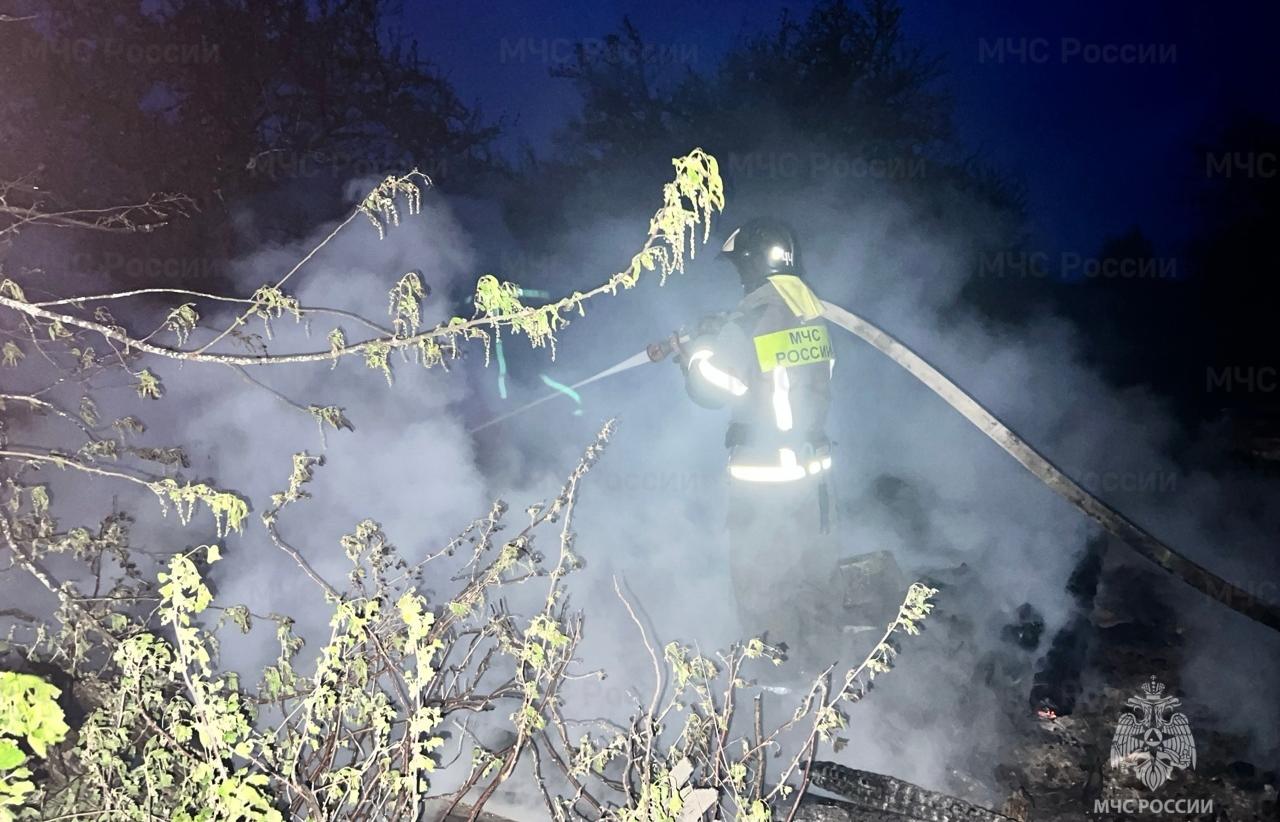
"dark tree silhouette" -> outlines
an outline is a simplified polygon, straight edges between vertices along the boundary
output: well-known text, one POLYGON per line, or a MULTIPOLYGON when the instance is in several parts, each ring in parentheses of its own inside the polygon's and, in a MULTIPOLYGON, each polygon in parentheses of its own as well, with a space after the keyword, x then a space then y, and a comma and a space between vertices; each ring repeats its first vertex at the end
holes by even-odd
POLYGON ((666 51, 645 40, 638 28, 625 18, 618 31, 576 49, 572 59, 552 72, 572 83, 581 98, 580 110, 559 133, 553 160, 533 164, 509 215, 526 244, 536 247, 541 238, 556 236, 578 219, 626 208, 626 193, 641 179, 661 172, 673 154, 699 144, 720 158, 728 190, 736 197, 801 195, 817 190, 847 206, 884 193, 886 187, 924 223, 944 220, 960 211, 988 210, 1008 215, 1012 243, 1023 213, 1019 188, 962 151, 952 135, 950 99, 934 84, 941 72, 939 59, 908 43, 901 25, 902 8, 893 0, 825 0, 802 19, 783 14, 775 29, 739 41, 716 66, 681 61, 678 47, 666 51), (576 202, 580 210, 552 213, 536 206, 551 192, 560 202, 576 202))
MULTIPOLYGON (((56 212, 69 203, 79 208, 145 201, 156 192, 179 192, 190 197, 195 217, 148 241, 146 255, 221 259, 231 251, 230 208, 306 184, 305 215, 295 201, 289 208, 259 209, 269 219, 257 229, 274 239, 295 235, 346 209, 341 190, 350 179, 418 167, 444 185, 483 165, 497 126, 483 123, 409 41, 395 34, 393 5, 385 0, 311 3, 304 0, 175 0, 150 7, 109 3, 35 4, 0 28, 0 80, 7 91, 0 103, 0 130, 6 149, 0 161, 0 179, 26 184, 9 191, 8 205, 56 212)), ((128 238, 93 235, 89 241, 120 254, 135 254, 128 238)))

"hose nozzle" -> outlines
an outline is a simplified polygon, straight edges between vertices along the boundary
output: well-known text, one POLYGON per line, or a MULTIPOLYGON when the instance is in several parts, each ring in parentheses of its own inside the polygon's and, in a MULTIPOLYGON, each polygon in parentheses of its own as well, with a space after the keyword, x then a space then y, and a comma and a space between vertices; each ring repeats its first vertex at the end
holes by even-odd
POLYGON ((658 362, 666 358, 671 353, 671 349, 666 340, 649 344, 646 348, 646 352, 651 362, 658 362))
POLYGON ((646 352, 651 362, 659 362, 673 353, 679 353, 682 345, 690 339, 689 335, 677 331, 672 333, 669 337, 663 340, 649 344, 646 348, 646 352))

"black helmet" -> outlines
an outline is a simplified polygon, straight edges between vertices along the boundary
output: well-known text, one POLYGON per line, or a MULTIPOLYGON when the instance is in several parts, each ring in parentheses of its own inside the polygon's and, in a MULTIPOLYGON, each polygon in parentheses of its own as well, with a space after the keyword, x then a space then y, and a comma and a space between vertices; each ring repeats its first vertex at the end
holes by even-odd
POLYGON ((722 248, 718 258, 728 259, 735 265, 745 289, 750 290, 764 284, 768 276, 779 274, 802 275, 799 247, 793 230, 785 222, 772 218, 757 218, 746 223, 731 233, 722 248))

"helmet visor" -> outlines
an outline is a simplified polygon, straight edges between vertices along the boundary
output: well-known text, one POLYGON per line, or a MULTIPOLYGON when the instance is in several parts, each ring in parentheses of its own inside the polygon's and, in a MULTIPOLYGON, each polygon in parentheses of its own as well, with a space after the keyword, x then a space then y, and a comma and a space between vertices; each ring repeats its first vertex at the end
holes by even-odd
POLYGON ((731 233, 721 248, 718 258, 724 258, 732 256, 735 251, 735 242, 742 228, 738 228, 731 233))

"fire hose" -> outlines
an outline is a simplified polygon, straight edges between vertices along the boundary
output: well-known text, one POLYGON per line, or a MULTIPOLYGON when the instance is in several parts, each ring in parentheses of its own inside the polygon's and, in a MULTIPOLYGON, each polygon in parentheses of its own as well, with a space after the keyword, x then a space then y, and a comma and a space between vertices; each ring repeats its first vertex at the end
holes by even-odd
MULTIPOLYGON (((1280 631, 1280 606, 1266 601, 1226 581, 1209 570, 1179 553, 1079 485, 963 390, 904 344, 865 319, 829 302, 822 301, 824 318, 868 343, 923 383, 1039 480, 1140 555, 1202 593, 1245 616, 1276 631, 1280 631)), ((655 344, 619 363, 569 387, 575 389, 646 363, 659 361, 688 340, 690 336, 677 333, 667 340, 655 344)), ((552 393, 473 428, 468 433, 474 433, 557 397, 552 393)))

